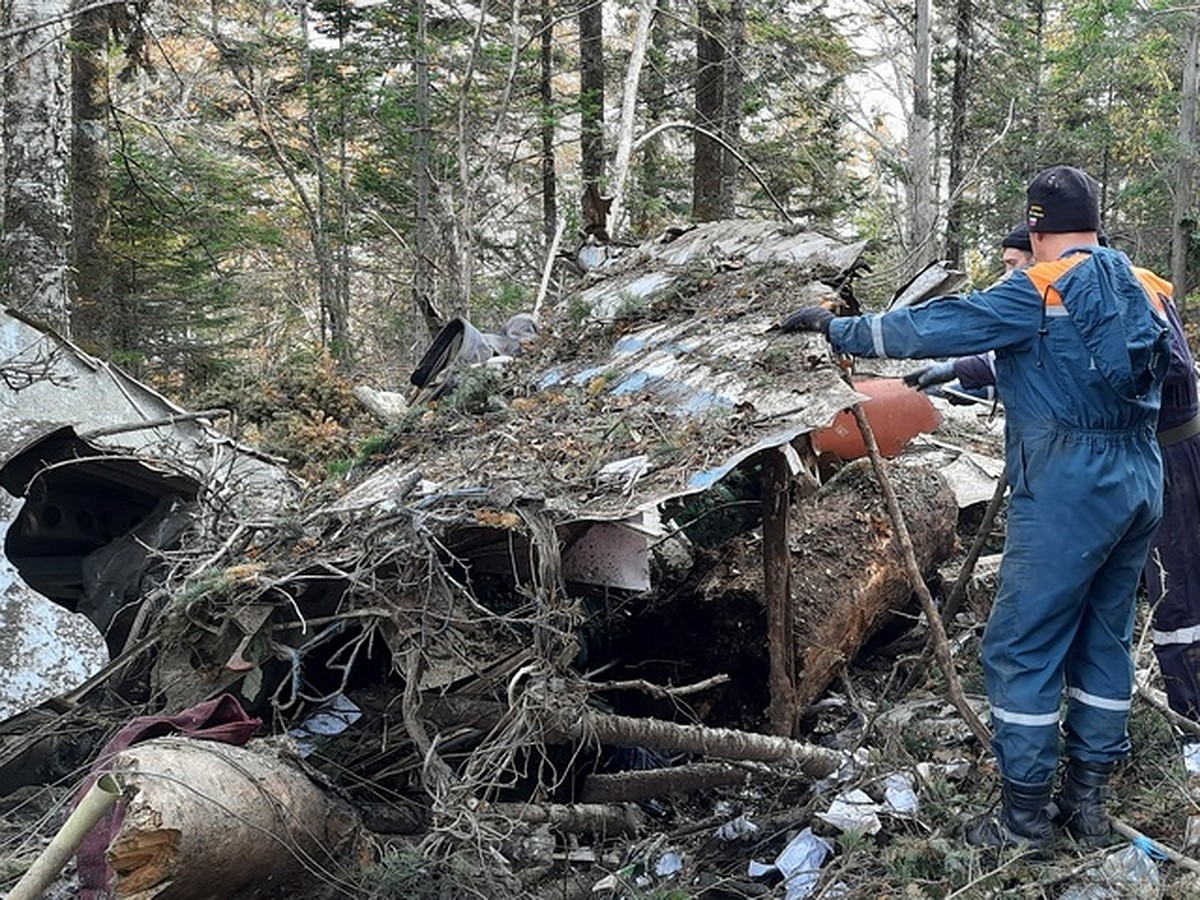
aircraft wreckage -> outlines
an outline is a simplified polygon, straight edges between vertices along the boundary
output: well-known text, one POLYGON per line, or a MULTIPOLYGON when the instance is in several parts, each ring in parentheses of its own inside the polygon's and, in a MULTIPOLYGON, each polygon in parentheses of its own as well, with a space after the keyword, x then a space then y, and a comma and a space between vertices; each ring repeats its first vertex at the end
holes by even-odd
MULTIPOLYGON (((225 696, 300 741, 309 762, 356 774, 343 787, 365 827, 382 833, 430 828, 468 798, 612 802, 652 793, 666 783, 719 783, 745 776, 729 759, 791 759, 815 777, 837 766, 837 756, 802 741, 802 715, 871 637, 912 600, 912 590, 879 487, 863 464, 864 442, 847 410, 860 403, 886 456, 939 423, 929 399, 891 378, 848 376, 821 341, 778 333, 776 322, 797 306, 819 302, 854 311, 853 283, 864 247, 773 223, 717 222, 628 250, 587 274, 579 287, 500 344, 459 320, 422 364, 379 447, 334 501, 306 509, 283 469, 217 432, 206 413, 191 414, 57 337, 13 317, 0 330, 8 357, 44 360, 46 373, 11 393, 0 482, 12 497, 5 549, 12 591, 31 591, 89 619, 105 638, 110 663, 0 727, 0 778, 24 784, 63 754, 48 726, 76 717, 98 685, 154 712, 172 712, 225 696), (618 751, 633 746, 661 755, 661 772, 631 777, 618 751), (525 763, 532 753, 554 761, 555 778, 525 763), (325 731, 305 731, 321 713, 338 723, 325 731)), ((922 570, 931 574, 955 549, 958 508, 990 496, 997 472, 971 454, 943 449, 933 465, 909 465, 894 482, 922 570)))

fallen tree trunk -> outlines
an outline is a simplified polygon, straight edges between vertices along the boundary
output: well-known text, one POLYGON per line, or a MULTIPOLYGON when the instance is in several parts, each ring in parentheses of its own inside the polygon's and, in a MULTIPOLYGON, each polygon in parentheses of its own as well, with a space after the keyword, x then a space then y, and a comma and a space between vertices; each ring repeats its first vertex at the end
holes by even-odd
POLYGON ((111 895, 122 900, 153 897, 157 900, 197 900, 214 897, 259 896, 264 886, 270 886, 271 896, 284 896, 292 884, 307 897, 322 896, 319 889, 357 852, 362 831, 350 807, 320 790, 304 773, 286 763, 259 741, 242 747, 178 737, 163 737, 137 744, 113 756, 108 767, 133 794, 104 854, 115 875, 111 895))
MULTIPOLYGON (((837 770, 846 758, 843 753, 788 738, 729 729, 679 724, 651 718, 640 718, 602 713, 588 707, 548 705, 540 721, 542 742, 551 743, 574 742, 643 747, 653 750, 681 752, 724 759, 792 764, 811 777, 822 778, 837 770)), ((499 704, 466 700, 448 696, 428 701, 421 708, 442 726, 467 726, 490 730, 506 712, 499 704)))

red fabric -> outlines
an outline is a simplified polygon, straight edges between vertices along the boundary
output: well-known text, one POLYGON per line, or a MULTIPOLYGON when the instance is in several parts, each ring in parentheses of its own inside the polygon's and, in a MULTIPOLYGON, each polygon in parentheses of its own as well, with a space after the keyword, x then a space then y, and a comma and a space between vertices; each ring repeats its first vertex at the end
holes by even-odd
MULTIPOLYGON (((245 744, 261 725, 261 719, 248 716, 234 696, 225 694, 172 716, 154 715, 135 718, 122 728, 99 753, 75 799, 76 804, 106 768, 113 756, 134 744, 159 737, 176 734, 200 740, 211 740, 239 746, 245 744)), ((107 850, 123 822, 124 806, 119 802, 91 831, 77 851, 76 860, 82 888, 81 900, 106 900, 111 897, 110 886, 114 873, 107 861, 107 850)))

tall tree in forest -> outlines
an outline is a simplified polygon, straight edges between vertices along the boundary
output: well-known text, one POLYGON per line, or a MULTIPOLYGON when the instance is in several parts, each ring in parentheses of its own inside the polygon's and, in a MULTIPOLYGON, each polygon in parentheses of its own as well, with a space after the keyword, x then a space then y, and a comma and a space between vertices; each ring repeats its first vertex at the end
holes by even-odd
POLYGON ((542 227, 546 247, 552 246, 557 229, 558 216, 557 201, 557 179, 554 150, 556 117, 554 107, 553 82, 554 66, 553 45, 554 31, 553 0, 541 0, 540 13, 539 75, 541 163, 542 227))
POLYGON ((330 52, 331 60, 318 59, 308 15, 308 4, 299 5, 302 43, 300 49, 305 98, 305 124, 309 152, 308 167, 316 180, 316 195, 311 197, 300 186, 299 178, 294 182, 310 217, 322 315, 329 346, 337 359, 345 366, 353 360, 353 344, 351 338, 348 197, 346 146, 346 96, 340 77, 345 38, 353 27, 355 16, 352 6, 341 0, 318 0, 312 4, 313 10, 323 16, 321 32, 336 45, 330 52), (328 107, 336 121, 331 123, 318 122, 318 111, 328 107), (318 65, 322 84, 318 85, 318 65), (335 149, 328 147, 330 137, 335 149))
POLYGON ((1176 162, 1173 189, 1171 251, 1171 277, 1181 310, 1187 311, 1185 302, 1194 281, 1189 272, 1189 252, 1198 229, 1194 188, 1197 138, 1197 98, 1200 80, 1200 12, 1190 10, 1183 13, 1183 58, 1178 132, 1178 157, 1176 162))
POLYGON ((935 165, 933 141, 931 49, 932 39, 931 0, 916 0, 912 113, 909 134, 910 157, 909 170, 910 207, 909 242, 913 256, 913 268, 918 269, 934 257, 936 248, 934 244, 933 233, 936 216, 934 205, 935 165))
POLYGON ((321 14, 326 41, 332 38, 337 46, 331 50, 317 50, 307 3, 299 6, 299 34, 286 43, 277 33, 249 39, 249 31, 228 27, 214 18, 210 37, 252 116, 258 146, 275 164, 292 191, 306 223, 312 266, 316 274, 321 338, 343 365, 350 361, 353 345, 350 337, 348 253, 342 251, 346 235, 344 181, 336 151, 331 155, 326 136, 332 134, 338 147, 344 138, 337 123, 349 86, 343 83, 340 62, 341 41, 353 24, 353 9, 334 1, 313 3, 312 10, 321 14), (293 75, 278 62, 270 73, 257 67, 266 61, 258 42, 286 52, 298 75, 293 75), (289 100, 298 96, 304 101, 294 115, 289 100), (325 116, 332 112, 333 123, 325 116))
POLYGON ((68 60, 64 33, 68 16, 68 0, 12 0, 6 6, 8 15, 4 23, 4 110, 3 131, 5 183, 3 231, 3 298, 8 304, 43 321, 65 334, 70 333, 68 270, 69 216, 66 197, 69 147, 68 60))
POLYGON ((579 17, 581 149, 582 182, 585 189, 591 184, 600 189, 604 168, 605 70, 603 40, 603 0, 580 0, 579 17))
POLYGON ((692 214, 695 221, 704 222, 732 216, 732 210, 723 208, 722 201, 729 198, 722 193, 721 183, 724 167, 725 148, 721 140, 727 107, 725 97, 725 71, 727 55, 725 40, 726 14, 722 0, 697 0, 697 13, 695 95, 695 123, 697 127, 693 140, 693 197, 692 214))
POLYGON ((611 187, 612 203, 609 212, 608 231, 613 235, 624 226, 626 206, 627 179, 634 142, 635 109, 637 105, 642 70, 657 0, 640 0, 637 10, 637 25, 625 78, 611 187))
POLYGON ((630 202, 631 228, 636 234, 647 234, 661 223, 667 189, 666 158, 663 133, 654 131, 666 118, 668 111, 666 91, 667 85, 667 71, 670 61, 670 34, 666 26, 669 0, 656 0, 656 11, 651 23, 650 47, 647 52, 647 68, 642 80, 642 101, 645 113, 647 132, 651 135, 642 145, 636 193, 638 198, 630 202))
POLYGON ((955 33, 954 68, 951 92, 951 115, 948 157, 948 206, 946 220, 945 258, 954 266, 961 266, 963 250, 962 224, 965 204, 965 184, 964 159, 967 131, 968 99, 972 34, 972 20, 973 0, 955 0, 955 33))
POLYGON ((109 358, 113 353, 113 328, 120 315, 113 296, 109 127, 110 105, 107 46, 110 29, 110 10, 106 7, 98 7, 85 0, 75 0, 76 9, 71 29, 71 204, 74 287, 70 310, 72 333, 76 340, 109 358))
POLYGON ((728 0, 728 9, 724 37, 725 45, 722 100, 723 104, 721 128, 720 132, 725 145, 721 158, 721 176, 719 206, 723 216, 731 218, 735 215, 741 165, 736 151, 740 149, 743 99, 742 56, 745 45, 746 19, 746 0, 728 0))
POLYGON ((428 10, 426 0, 416 0, 415 11, 414 73, 415 77, 414 108, 415 119, 413 140, 414 160, 415 204, 413 275, 413 298, 431 336, 437 333, 443 323, 435 301, 433 278, 434 233, 431 198, 433 194, 431 150, 431 102, 427 30, 428 22, 428 10))

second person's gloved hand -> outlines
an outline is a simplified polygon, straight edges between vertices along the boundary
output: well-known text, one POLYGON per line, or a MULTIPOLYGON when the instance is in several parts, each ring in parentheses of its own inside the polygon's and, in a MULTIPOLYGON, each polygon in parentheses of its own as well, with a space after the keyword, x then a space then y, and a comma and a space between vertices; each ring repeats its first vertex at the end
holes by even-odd
POLYGON ((909 373, 903 376, 904 383, 911 387, 923 389, 948 382, 954 379, 956 375, 953 361, 946 361, 933 364, 909 373))
POLYGON ((788 315, 779 326, 781 331, 788 333, 803 331, 818 332, 828 337, 829 325, 835 317, 833 313, 821 306, 803 307, 788 315))

